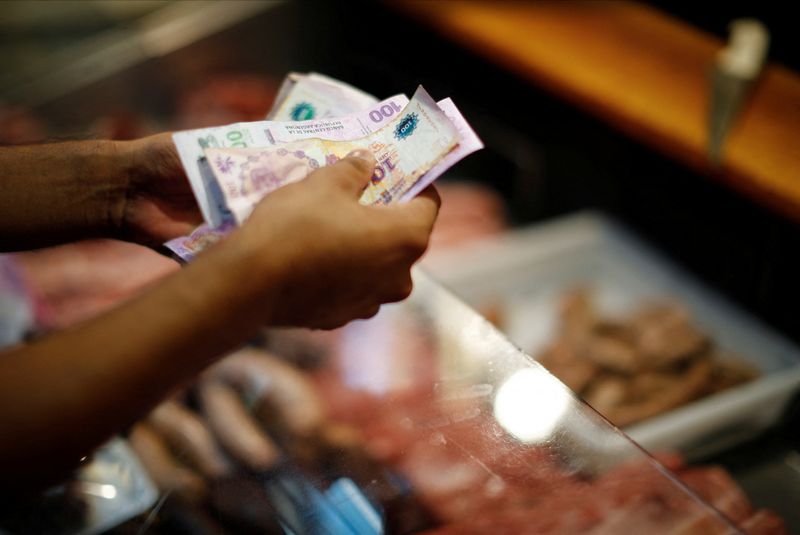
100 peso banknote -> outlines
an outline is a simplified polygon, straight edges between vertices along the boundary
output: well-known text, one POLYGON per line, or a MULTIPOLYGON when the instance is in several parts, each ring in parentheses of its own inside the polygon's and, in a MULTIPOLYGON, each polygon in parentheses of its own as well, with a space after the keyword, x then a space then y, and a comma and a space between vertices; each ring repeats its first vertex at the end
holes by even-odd
POLYGON ((420 86, 413 97, 397 116, 381 128, 363 137, 347 140, 328 140, 313 138, 262 148, 209 148, 205 150, 206 158, 236 223, 241 224, 265 195, 286 184, 298 181, 320 167, 334 163, 356 149, 367 148, 375 155, 378 164, 360 199, 363 204, 388 204, 397 201, 418 182, 420 178, 458 144, 460 139, 458 130, 427 92, 420 86))
MULTIPOLYGON (((405 111, 409 101, 404 95, 396 95, 358 113, 336 118, 311 121, 288 122, 284 121, 260 121, 175 133, 175 141, 196 196, 206 218, 213 225, 203 224, 189 235, 172 240, 164 244, 183 260, 188 261, 205 248, 219 240, 235 228, 235 219, 227 206, 227 202, 213 171, 205 158, 205 150, 215 147, 268 147, 297 140, 313 138, 354 141, 368 137, 390 122, 400 123, 400 113, 405 111)), ((445 98, 436 105, 457 131, 457 145, 435 161, 426 172, 420 168, 394 183, 395 188, 383 188, 382 202, 402 202, 413 197, 460 159, 484 146, 451 100, 445 98)), ((444 119, 432 108, 430 96, 426 96, 425 105, 440 119, 444 119)), ((364 202, 382 201, 365 192, 364 202)), ((325 149, 314 143, 318 158, 325 149)), ((311 160, 305 159, 305 166, 311 171, 311 160)), ((376 179, 385 170, 376 168, 376 179)), ((286 180, 297 179, 297 175, 289 175, 286 180)), ((336 151, 329 154, 338 157, 336 151)), ((273 178, 281 174, 273 172, 273 178)), ((262 175, 261 181, 268 183, 262 175)))
POLYGON ((306 74, 292 72, 286 76, 281 86, 272 108, 265 118, 271 120, 283 120, 302 121, 343 116, 369 108, 378 102, 377 98, 344 82, 314 72, 306 74))
MULTIPOLYGON (((386 100, 371 109, 351 117, 345 117, 332 121, 311 121, 295 123, 270 123, 274 125, 280 124, 283 130, 274 127, 266 127, 276 141, 295 136, 313 136, 322 133, 332 137, 337 135, 342 136, 351 129, 343 125, 364 123, 364 117, 373 116, 369 121, 375 124, 380 124, 378 113, 383 119, 383 125, 399 110, 403 109, 408 99, 401 95, 386 100)), ((394 199, 393 202, 402 202, 412 198, 426 187, 453 165, 468 155, 482 148, 482 143, 453 102, 448 98, 440 101, 436 104, 455 126, 459 134, 459 144, 446 154, 425 173, 420 178, 400 199, 394 199)), ((216 227, 203 224, 189 235, 173 239, 165 244, 173 253, 186 262, 190 261, 203 250, 221 239, 236 227, 233 220, 216 227)), ((256 123, 244 123, 250 125, 256 123)))
POLYGON ((409 103, 406 95, 396 95, 359 112, 336 118, 329 118, 304 121, 262 121, 235 123, 229 125, 176 132, 173 137, 180 158, 205 221, 212 227, 219 227, 226 219, 227 209, 210 170, 206 167, 204 151, 208 148, 231 147, 235 148, 266 147, 303 139, 314 138, 339 140, 363 137, 377 130, 394 118, 409 103))

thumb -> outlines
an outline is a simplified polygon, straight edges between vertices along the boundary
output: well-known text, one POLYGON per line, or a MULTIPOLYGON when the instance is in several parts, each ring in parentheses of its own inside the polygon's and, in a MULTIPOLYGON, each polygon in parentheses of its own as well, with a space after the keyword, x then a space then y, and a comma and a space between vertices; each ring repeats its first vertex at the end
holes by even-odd
POLYGON ((430 185, 415 197, 406 203, 396 205, 392 207, 406 222, 406 224, 416 224, 423 228, 429 233, 432 229, 438 214, 441 203, 440 197, 434 185, 430 185))
POLYGON ((356 149, 348 154, 345 158, 326 168, 326 173, 331 175, 328 178, 338 185, 348 193, 356 196, 360 196, 373 174, 377 163, 375 158, 372 152, 366 149, 356 149))

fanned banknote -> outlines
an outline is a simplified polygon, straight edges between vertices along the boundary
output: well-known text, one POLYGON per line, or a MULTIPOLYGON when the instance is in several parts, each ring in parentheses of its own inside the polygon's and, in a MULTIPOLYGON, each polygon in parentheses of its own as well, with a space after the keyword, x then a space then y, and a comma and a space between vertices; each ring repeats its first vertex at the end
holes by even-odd
POLYGON ((173 136, 179 155, 204 219, 211 227, 219 227, 226 219, 227 213, 224 200, 204 161, 204 149, 212 147, 264 147, 309 138, 334 139, 352 139, 369 135, 393 119, 409 103, 406 95, 395 95, 358 112, 340 117, 305 121, 262 121, 235 123, 228 125, 177 132, 173 136))
MULTIPOLYGON (((294 123, 284 123, 268 122, 246 123, 213 129, 197 130, 194 138, 187 131, 188 148, 198 147, 197 152, 192 158, 202 157, 202 150, 197 140, 202 139, 212 131, 224 138, 226 132, 247 130, 257 124, 263 126, 260 131, 248 134, 251 140, 262 131, 278 143, 291 138, 300 139, 323 135, 333 138, 343 138, 360 128, 365 132, 384 124, 400 110, 404 107, 408 100, 404 95, 398 95, 382 102, 369 110, 333 121, 310 121, 294 123)), ((426 173, 419 180, 398 202, 407 201, 420 192, 453 165, 468 155, 482 148, 482 143, 450 98, 437 102, 438 106, 452 122, 460 135, 459 144, 449 152, 426 173)), ((205 223, 188 235, 168 241, 165 245, 184 261, 190 261, 205 248, 218 241, 235 228, 234 223, 227 223, 216 229, 205 223)))
POLYGON ((445 155, 409 189, 400 197, 399 202, 406 202, 422 191, 436 179, 451 167, 470 154, 481 149, 485 146, 449 97, 438 102, 437 105, 457 129, 460 138, 458 145, 445 155))
MULTIPOLYGON (((189 235, 170 240, 165 245, 184 261, 190 261, 202 250, 221 239, 235 228, 234 216, 227 209, 225 197, 204 155, 204 149, 214 147, 269 147, 302 139, 317 138, 328 140, 352 140, 368 136, 391 121, 397 121, 409 101, 404 95, 396 95, 352 114, 339 117, 304 121, 257 121, 175 133, 174 139, 196 197, 207 222, 196 229, 189 235)), ((436 104, 458 131, 458 144, 433 164, 427 172, 423 172, 414 184, 402 194, 398 188, 387 202, 404 202, 412 198, 462 158, 484 146, 451 100, 446 98, 436 104)), ((276 116, 278 108, 286 99, 299 80, 314 79, 344 88, 341 92, 345 102, 339 106, 357 106, 366 101, 375 101, 373 97, 341 82, 313 73, 306 75, 291 73, 285 80, 270 116, 276 116)), ((315 102, 323 102, 328 95, 312 94, 308 97, 315 102)), ((329 110, 322 113, 334 113, 329 110)))
POLYGON ((205 150, 206 159, 236 223, 241 224, 263 197, 281 186, 303 179, 310 173, 322 166, 334 163, 356 149, 367 148, 375 155, 378 165, 360 200, 365 204, 388 204, 398 201, 437 163, 459 143, 460 136, 456 127, 421 85, 404 109, 390 122, 369 135, 350 140, 327 140, 314 138, 263 148, 209 148, 205 150))
POLYGON ((193 230, 188 236, 182 236, 169 241, 163 244, 184 262, 191 262, 201 252, 222 239, 236 228, 235 224, 228 222, 216 228, 212 228, 205 224, 201 225, 193 230))
POLYGON ((291 73, 284 79, 273 107, 267 115, 267 119, 274 120, 286 120, 301 121, 342 116, 362 110, 371 106, 379 101, 375 97, 341 81, 314 72, 306 74, 291 73))

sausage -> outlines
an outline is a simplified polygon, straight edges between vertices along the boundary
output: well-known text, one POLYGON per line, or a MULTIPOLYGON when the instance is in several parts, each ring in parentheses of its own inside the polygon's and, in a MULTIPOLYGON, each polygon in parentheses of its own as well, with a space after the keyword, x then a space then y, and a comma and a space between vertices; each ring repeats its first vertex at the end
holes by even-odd
POLYGON ((579 287, 567 292, 561 299, 559 304, 560 312, 561 332, 564 337, 572 344, 578 343, 584 340, 598 321, 597 312, 593 306, 589 289, 584 287, 579 287))
POLYGON ((152 479, 162 493, 175 493, 183 499, 190 503, 201 503, 209 493, 204 481, 200 476, 178 462, 172 455, 167 446, 156 432, 148 425, 140 423, 133 428, 129 436, 129 442, 152 479))
POLYGON ((279 408, 283 420, 290 431, 299 436, 309 436, 324 420, 324 411, 321 399, 315 388, 304 374, 266 351, 249 348, 239 351, 222 360, 210 369, 208 373, 211 378, 224 381, 243 393, 246 399, 260 399, 279 408))
POLYGON ((165 439, 175 454, 182 458, 185 456, 189 464, 197 469, 207 478, 221 477, 230 474, 232 470, 232 465, 217 445, 210 431, 206 425, 196 414, 177 402, 169 400, 162 403, 151 412, 147 419, 148 423, 165 439))
POLYGON ((226 450, 252 470, 259 471, 267 470, 276 463, 281 454, 277 446, 257 425, 243 404, 237 392, 227 385, 218 381, 206 379, 198 387, 199 399, 209 424, 215 435, 226 450))

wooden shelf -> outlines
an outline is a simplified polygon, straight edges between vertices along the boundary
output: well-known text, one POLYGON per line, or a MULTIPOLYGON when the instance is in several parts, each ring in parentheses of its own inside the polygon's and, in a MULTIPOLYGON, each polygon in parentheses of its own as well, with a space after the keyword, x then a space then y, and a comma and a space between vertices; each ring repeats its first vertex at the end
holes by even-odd
POLYGON ((486 1, 416 1, 393 4, 451 39, 616 126, 620 130, 710 176, 716 177, 800 222, 800 76, 781 65, 769 64, 725 142, 722 167, 714 167, 707 158, 708 115, 711 67, 723 41, 643 4, 610 1, 510 2, 486 1))

